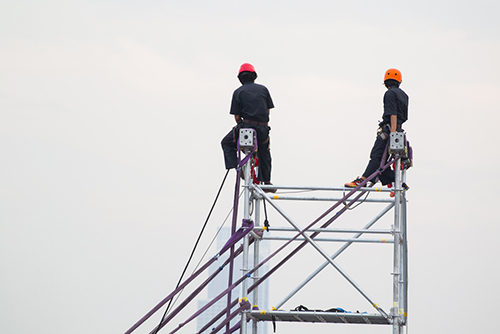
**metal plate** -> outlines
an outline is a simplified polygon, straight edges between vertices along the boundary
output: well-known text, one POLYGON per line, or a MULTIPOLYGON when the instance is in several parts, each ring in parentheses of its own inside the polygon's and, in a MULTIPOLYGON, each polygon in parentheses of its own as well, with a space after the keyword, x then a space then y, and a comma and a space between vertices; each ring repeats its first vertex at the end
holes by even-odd
POLYGON ((404 133, 402 132, 394 132, 390 134, 390 150, 395 153, 402 153, 404 150, 404 133))
POLYGON ((380 324, 389 325, 392 323, 383 316, 379 314, 359 313, 325 312, 305 311, 268 311, 262 314, 260 310, 253 310, 249 313, 250 317, 259 321, 272 321, 272 316, 275 316, 275 321, 282 322, 299 322, 312 323, 321 322, 326 323, 371 324, 380 324))
POLYGON ((250 128, 242 128, 241 130, 240 128, 239 138, 239 142, 240 148, 253 148, 254 146, 254 129, 250 128))

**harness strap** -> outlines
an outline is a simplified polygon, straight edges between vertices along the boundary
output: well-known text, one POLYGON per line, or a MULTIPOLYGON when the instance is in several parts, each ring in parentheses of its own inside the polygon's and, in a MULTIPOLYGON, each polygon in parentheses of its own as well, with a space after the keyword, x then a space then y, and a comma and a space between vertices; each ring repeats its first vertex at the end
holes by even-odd
POLYGON ((248 124, 260 126, 268 126, 268 122, 261 122, 255 121, 244 119, 243 122, 248 124))

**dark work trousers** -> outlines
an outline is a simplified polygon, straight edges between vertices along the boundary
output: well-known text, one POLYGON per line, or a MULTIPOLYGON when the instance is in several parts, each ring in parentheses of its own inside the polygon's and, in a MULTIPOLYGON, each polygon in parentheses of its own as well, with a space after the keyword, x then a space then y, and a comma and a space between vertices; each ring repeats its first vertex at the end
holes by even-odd
MULTIPOLYGON (((388 139, 383 140, 378 134, 370 154, 370 160, 363 174, 363 177, 368 177, 372 174, 379 169, 384 152, 387 146, 388 139)), ((386 185, 390 183, 395 181, 395 174, 393 170, 389 167, 383 171, 381 175, 378 175, 379 180, 381 181, 382 185, 386 185)), ((383 130, 389 137, 390 131, 386 126, 383 130)))
POLYGON ((255 129, 257 133, 258 145, 257 156, 259 160, 259 165, 258 180, 262 182, 270 182, 271 178, 271 158, 269 145, 270 145, 269 135, 270 127, 266 126, 257 126, 243 123, 241 126, 236 126, 222 139, 221 144, 224 154, 225 165, 226 169, 236 168, 238 164, 237 151, 237 142, 239 134, 239 128, 251 128, 255 129))

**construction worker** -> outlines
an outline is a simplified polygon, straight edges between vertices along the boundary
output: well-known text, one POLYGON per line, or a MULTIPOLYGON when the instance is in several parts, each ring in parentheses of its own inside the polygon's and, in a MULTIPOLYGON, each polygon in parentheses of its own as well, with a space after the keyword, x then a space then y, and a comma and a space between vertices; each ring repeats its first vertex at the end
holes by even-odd
MULTIPOLYGON (((379 124, 379 129, 376 140, 370 154, 370 160, 362 176, 357 178, 351 182, 345 183, 346 187, 354 188, 377 170, 380 166, 383 155, 387 146, 387 142, 392 132, 402 132, 402 125, 408 118, 408 110, 409 98, 407 94, 399 88, 402 81, 402 76, 400 71, 396 69, 389 69, 385 72, 384 83, 387 89, 384 95, 383 101, 384 105, 384 111, 381 122, 379 124)), ((395 181, 395 172, 388 167, 378 176, 378 180, 381 181, 382 185, 387 185, 395 181)), ((372 181, 376 182, 376 177, 372 181)))
POLYGON ((275 108, 269 92, 265 86, 254 83, 257 76, 254 66, 248 63, 243 63, 239 69, 238 78, 242 85, 234 91, 231 104, 230 112, 234 117, 237 124, 221 141, 221 145, 224 153, 225 165, 226 169, 236 168, 238 163, 237 152, 237 141, 240 128, 251 128, 256 129, 258 145, 257 155, 259 160, 259 167, 258 180, 262 183, 267 184, 271 184, 271 167, 270 142, 269 135, 270 127, 268 126, 270 109, 275 108))

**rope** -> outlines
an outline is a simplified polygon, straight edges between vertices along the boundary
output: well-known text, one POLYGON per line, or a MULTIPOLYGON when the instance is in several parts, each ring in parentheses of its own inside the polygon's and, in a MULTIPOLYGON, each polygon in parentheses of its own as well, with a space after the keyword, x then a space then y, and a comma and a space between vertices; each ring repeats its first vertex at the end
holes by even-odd
POLYGON ((267 201, 263 200, 263 205, 265 217, 264 224, 264 226, 269 233, 269 229, 270 225, 268 219, 267 211, 266 206, 266 202, 267 201))
MULTIPOLYGON (((203 255, 195 268, 193 272, 197 269, 205 257, 211 247, 215 241, 216 241, 217 237, 224 226, 226 224, 227 220, 232 212, 234 208, 232 207, 226 216, 224 220, 220 226, 219 227, 215 235, 210 243, 207 247, 203 255)), ((239 197, 240 199, 244 191, 243 189, 240 193, 239 197)))
MULTIPOLYGON (((193 270, 192 274, 194 274, 197 270, 206 256, 208 252, 217 238, 217 237, 224 226, 233 210, 233 206, 226 216, 224 220, 218 229, 215 235, 207 247, 205 251, 202 256, 201 256, 199 261, 193 270)), ((173 300, 171 307, 175 306, 175 305, 180 297, 181 297, 183 290, 181 290, 177 296, 173 300)), ((239 197, 240 199, 244 191, 243 189, 240 193, 239 197)))
MULTIPOLYGON (((220 194, 227 177, 229 173, 230 169, 228 169, 219 188, 218 192, 202 228, 188 260, 180 277, 178 281, 175 289, 177 289, 182 281, 183 278, 186 272, 193 257, 199 242, 200 241, 207 224, 220 194)), ((172 303, 172 299, 170 299, 169 303, 154 334, 157 334, 160 328, 160 326, 164 320, 170 308, 172 303)))
MULTIPOLYGON (((364 199, 363 199, 357 204, 352 207, 348 207, 350 206, 344 201, 343 203, 347 210, 352 210, 354 209, 363 203, 367 198, 370 192, 367 192, 367 193, 364 199)), ((373 187, 374 183, 372 182, 368 185, 366 186, 370 187, 373 187)), ((343 194, 345 197, 345 189, 344 187, 343 194)))

